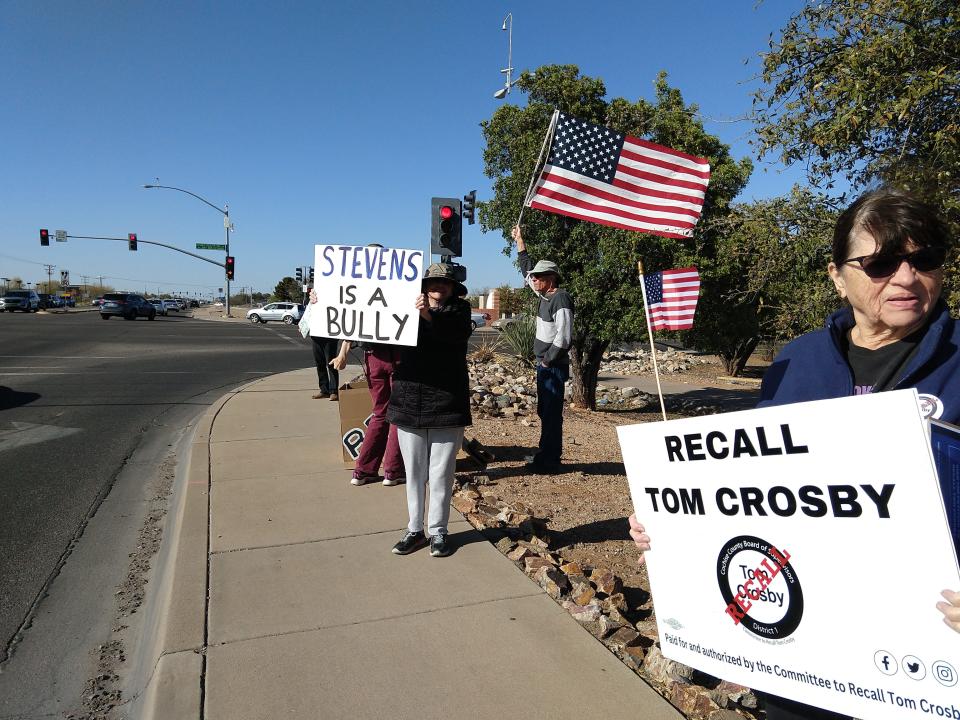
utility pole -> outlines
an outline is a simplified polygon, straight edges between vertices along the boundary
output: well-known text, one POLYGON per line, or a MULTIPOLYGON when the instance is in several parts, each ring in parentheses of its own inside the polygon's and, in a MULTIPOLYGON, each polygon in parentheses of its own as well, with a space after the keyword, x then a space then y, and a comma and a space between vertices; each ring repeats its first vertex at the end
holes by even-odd
POLYGON ((50 264, 46 264, 45 266, 48 276, 48 280, 46 289, 49 294, 52 286, 52 272, 56 266, 50 264))

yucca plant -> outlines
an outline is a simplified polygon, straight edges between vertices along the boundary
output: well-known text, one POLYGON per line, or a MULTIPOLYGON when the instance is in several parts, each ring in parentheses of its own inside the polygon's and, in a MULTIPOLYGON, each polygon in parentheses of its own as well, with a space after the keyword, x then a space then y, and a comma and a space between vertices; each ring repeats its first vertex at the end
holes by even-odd
POLYGON ((502 340, 511 353, 527 366, 533 367, 535 358, 534 351, 534 342, 536 330, 536 319, 530 315, 523 315, 505 327, 502 332, 502 340))
POLYGON ((496 357, 497 352, 500 348, 502 343, 499 337, 483 337, 478 347, 470 353, 469 358, 472 362, 485 363, 493 361, 496 357))

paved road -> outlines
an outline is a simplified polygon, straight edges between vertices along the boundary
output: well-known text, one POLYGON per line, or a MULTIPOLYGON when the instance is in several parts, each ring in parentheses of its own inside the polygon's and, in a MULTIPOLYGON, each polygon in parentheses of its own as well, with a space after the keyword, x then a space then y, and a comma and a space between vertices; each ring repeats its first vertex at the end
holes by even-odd
MULTIPOLYGON (((228 389, 261 376, 312 365, 311 351, 294 326, 209 322, 182 317, 159 317, 154 321, 101 320, 97 312, 63 314, 0 314, 0 589, 0 662, 27 617, 43 610, 43 596, 83 540, 83 529, 112 489, 121 471, 148 436, 160 447, 171 444, 188 423, 228 389)), ((23 633, 23 647, 29 644, 30 632, 23 633)))

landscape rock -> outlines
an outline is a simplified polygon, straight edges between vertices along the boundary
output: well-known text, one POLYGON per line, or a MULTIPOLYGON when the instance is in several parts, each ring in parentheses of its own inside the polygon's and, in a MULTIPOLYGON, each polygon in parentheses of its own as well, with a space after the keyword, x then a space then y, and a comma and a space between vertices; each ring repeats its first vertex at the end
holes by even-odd
POLYGON ((627 627, 622 627, 616 631, 604 640, 605 644, 614 651, 622 651, 625 647, 636 644, 639 634, 631 628, 627 627))
POLYGON ((574 619, 582 623, 596 622, 602 614, 599 605, 592 604, 585 606, 581 606, 571 601, 565 601, 563 604, 564 609, 566 609, 574 619))

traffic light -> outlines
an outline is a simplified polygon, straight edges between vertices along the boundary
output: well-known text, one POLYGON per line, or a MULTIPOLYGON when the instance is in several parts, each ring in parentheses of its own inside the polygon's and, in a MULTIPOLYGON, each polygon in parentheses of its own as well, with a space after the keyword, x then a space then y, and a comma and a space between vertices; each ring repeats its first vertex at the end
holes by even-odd
POLYGON ((128 247, 130 251, 137 251, 138 248, 137 243, 137 233, 128 233, 128 247))
POLYGON ((309 283, 312 285, 314 282, 314 268, 312 265, 309 269, 309 283))
POLYGON ((461 204, 459 199, 434 197, 431 201, 431 253, 447 257, 459 257, 462 253, 462 227, 461 204))
POLYGON ((474 224, 475 220, 476 190, 472 190, 468 194, 464 196, 463 201, 462 215, 464 219, 466 219, 470 225, 474 224))
POLYGON ((226 256, 225 268, 227 280, 233 280, 235 275, 235 258, 232 256, 226 256))
POLYGON ((49 233, 47 229, 40 229, 39 234, 40 232, 40 242, 41 246, 49 246, 49 233))
POLYGON ((296 280, 299 286, 303 284, 303 268, 299 267, 296 270, 296 280))

